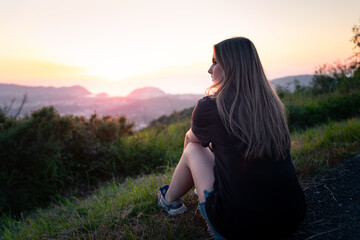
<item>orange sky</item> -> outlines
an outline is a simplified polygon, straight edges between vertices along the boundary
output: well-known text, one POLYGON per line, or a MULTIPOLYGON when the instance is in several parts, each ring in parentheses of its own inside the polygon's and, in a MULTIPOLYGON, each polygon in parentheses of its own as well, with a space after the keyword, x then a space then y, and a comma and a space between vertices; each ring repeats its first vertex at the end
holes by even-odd
POLYGON ((316 0, 293 1, 277 0, 273 1, 259 0, 250 1, 232 0, 223 1, 203 0, 164 1, 110 0, 97 1, 73 0, 54 1, 42 0, 1 0, 0 15, 0 83, 11 83, 25 85, 62 86, 81 85, 95 93, 106 92, 112 95, 125 95, 135 88, 146 86, 156 86, 170 93, 203 93, 211 81, 207 71, 211 62, 212 45, 226 38, 234 36, 244 36, 249 38, 255 43, 269 79, 290 75, 305 74, 312 74, 317 66, 346 58, 352 55, 352 27, 356 24, 360 24, 360 0, 316 0))

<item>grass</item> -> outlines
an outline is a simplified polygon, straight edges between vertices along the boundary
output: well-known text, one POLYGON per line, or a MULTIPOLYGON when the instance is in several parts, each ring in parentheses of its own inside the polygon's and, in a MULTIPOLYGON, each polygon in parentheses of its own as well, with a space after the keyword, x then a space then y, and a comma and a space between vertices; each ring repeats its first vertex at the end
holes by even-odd
MULTIPOLYGON (((170 181, 173 170, 168 168, 164 173, 147 175, 135 178, 128 178, 120 183, 114 180, 97 189, 92 195, 84 199, 72 198, 64 199, 57 204, 47 209, 40 209, 27 216, 22 216, 20 220, 16 220, 6 217, 0 218, 1 228, 0 239, 201 239, 209 238, 206 225, 198 209, 196 197, 191 190, 183 199, 189 210, 184 214, 177 217, 169 217, 163 212, 159 211, 156 204, 157 192, 158 187, 170 181)), ((292 134, 292 156, 297 173, 301 178, 325 172, 339 163, 360 152, 360 117, 338 123, 334 122, 292 134)))
POLYGON ((292 146, 291 155, 298 175, 306 177, 311 175, 324 173, 346 159, 360 152, 360 117, 351 119, 339 122, 332 122, 316 127, 307 129, 300 132, 293 132, 291 137, 292 141, 292 146))
POLYGON ((338 90, 333 92, 315 95, 310 91, 296 91, 292 93, 288 93, 283 96, 281 100, 285 105, 289 105, 300 106, 310 103, 315 103, 325 101, 329 99, 342 97, 342 96, 346 95, 350 95, 359 93, 359 89, 358 88, 354 88, 349 90, 345 93, 338 90))
POLYGON ((66 199, 49 209, 40 209, 33 213, 31 217, 24 217, 19 221, 7 218, 3 218, 3 234, 2 238, 7 239, 193 239, 206 235, 206 226, 197 207, 197 203, 196 196, 190 191, 184 198, 190 211, 177 218, 170 218, 164 213, 159 211, 156 204, 157 194, 158 187, 170 181, 172 170, 168 170, 163 174, 142 176, 138 178, 128 178, 124 182, 120 183, 114 180, 95 191, 92 196, 85 199, 78 199, 76 198, 66 199))

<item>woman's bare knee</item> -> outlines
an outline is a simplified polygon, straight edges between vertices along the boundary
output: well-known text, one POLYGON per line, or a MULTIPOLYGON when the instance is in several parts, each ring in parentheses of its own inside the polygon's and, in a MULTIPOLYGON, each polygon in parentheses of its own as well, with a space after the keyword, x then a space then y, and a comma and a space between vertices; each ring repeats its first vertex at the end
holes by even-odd
POLYGON ((204 148, 200 143, 190 142, 187 146, 184 151, 184 153, 186 156, 191 158, 196 157, 204 157, 205 159, 209 159, 210 161, 214 161, 214 157, 212 153, 209 148, 204 148))
POLYGON ((186 147, 185 150, 187 149, 187 151, 191 151, 191 149, 198 148, 203 148, 201 144, 196 142, 189 142, 186 147))

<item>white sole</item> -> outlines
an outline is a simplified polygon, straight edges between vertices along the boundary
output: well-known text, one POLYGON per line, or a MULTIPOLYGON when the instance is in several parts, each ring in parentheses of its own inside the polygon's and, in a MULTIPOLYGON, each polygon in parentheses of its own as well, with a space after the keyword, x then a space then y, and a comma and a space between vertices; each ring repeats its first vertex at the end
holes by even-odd
POLYGON ((159 200, 158 205, 158 206, 166 212, 171 216, 175 216, 176 215, 181 214, 187 211, 187 207, 184 204, 179 208, 175 210, 167 210, 167 207, 162 203, 163 202, 159 200))

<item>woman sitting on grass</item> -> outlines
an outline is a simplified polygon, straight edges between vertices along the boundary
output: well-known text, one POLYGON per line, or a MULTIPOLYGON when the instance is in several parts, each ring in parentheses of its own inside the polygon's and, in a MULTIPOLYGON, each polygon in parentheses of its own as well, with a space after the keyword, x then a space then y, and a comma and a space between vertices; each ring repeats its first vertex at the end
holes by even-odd
POLYGON ((185 194, 195 185, 197 191, 201 212, 215 235, 215 239, 273 239, 286 237, 295 231, 305 216, 306 208, 304 194, 296 176, 290 155, 290 136, 283 105, 267 80, 255 47, 251 41, 245 38, 239 37, 225 40, 215 45, 213 52, 213 63, 208 71, 211 75, 213 83, 207 92, 207 96, 199 100, 193 112, 191 129, 186 133, 183 154, 174 172, 170 186, 166 185, 160 188, 159 206, 171 215, 176 215, 187 210, 180 198, 185 194))

